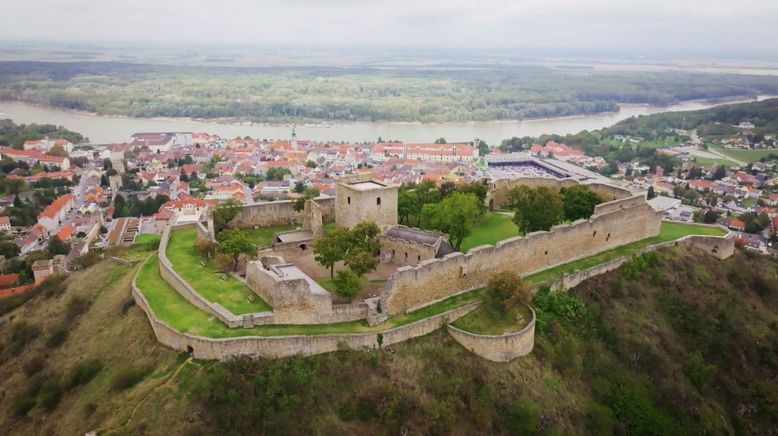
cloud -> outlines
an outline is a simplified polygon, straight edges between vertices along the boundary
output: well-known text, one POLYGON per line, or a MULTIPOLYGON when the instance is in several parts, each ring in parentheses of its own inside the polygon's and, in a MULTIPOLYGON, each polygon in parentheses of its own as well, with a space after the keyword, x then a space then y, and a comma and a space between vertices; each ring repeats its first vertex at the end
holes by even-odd
POLYGON ((645 0, 426 0, 110 0, 0 0, 0 8, 8 18, 0 28, 0 39, 43 39, 111 42, 171 42, 250 45, 283 44, 306 46, 324 45, 471 48, 584 48, 604 50, 733 50, 746 49, 757 52, 774 53, 772 28, 778 17, 778 2, 758 0, 645 0))

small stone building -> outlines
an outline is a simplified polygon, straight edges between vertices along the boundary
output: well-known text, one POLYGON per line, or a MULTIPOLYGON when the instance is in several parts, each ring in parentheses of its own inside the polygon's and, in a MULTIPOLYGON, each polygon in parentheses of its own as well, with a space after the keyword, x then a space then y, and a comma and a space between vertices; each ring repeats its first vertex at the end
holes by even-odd
POLYGON ((449 242, 447 235, 440 233, 421 230, 400 225, 396 225, 388 228, 380 237, 381 251, 380 258, 382 263, 391 262, 401 266, 415 266, 425 260, 442 257, 455 251, 449 242))
POLYGON ((337 228, 349 228, 363 221, 374 222, 380 227, 395 225, 398 219, 397 209, 398 197, 398 186, 380 183, 366 177, 353 177, 344 179, 336 185, 336 198, 335 215, 337 228))

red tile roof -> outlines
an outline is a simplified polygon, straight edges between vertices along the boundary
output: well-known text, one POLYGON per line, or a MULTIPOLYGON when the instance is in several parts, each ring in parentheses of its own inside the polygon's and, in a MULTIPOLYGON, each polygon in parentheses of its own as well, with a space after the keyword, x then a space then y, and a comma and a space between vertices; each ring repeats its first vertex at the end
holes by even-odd
POLYGON ((66 194, 56 199, 48 206, 42 211, 39 217, 47 217, 53 219, 58 212, 73 198, 71 194, 66 194))
POLYGON ((4 288, 12 286, 18 283, 20 277, 19 274, 12 273, 14 274, 0 274, 0 288, 4 288))

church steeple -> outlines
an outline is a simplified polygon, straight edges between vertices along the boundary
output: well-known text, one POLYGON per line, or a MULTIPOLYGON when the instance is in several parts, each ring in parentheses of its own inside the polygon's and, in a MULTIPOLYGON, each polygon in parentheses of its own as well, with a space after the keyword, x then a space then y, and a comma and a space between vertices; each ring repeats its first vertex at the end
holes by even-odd
POLYGON ((291 141, 291 146, 293 150, 297 150, 297 145, 296 126, 294 125, 292 126, 291 141))

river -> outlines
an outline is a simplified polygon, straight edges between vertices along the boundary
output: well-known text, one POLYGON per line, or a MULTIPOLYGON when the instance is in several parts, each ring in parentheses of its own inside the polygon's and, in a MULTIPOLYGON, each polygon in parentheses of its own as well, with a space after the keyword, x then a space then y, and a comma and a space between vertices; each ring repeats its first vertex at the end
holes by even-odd
MULTIPOLYGON (((430 142, 442 136, 450 141, 468 141, 479 138, 492 145, 512 136, 538 136, 542 134, 556 134, 563 135, 607 127, 632 116, 671 111, 688 111, 709 108, 717 104, 698 101, 687 101, 672 106, 623 105, 617 112, 570 117, 513 121, 456 123, 417 123, 357 122, 328 125, 296 125, 297 138, 319 141, 348 141, 352 142, 375 141, 379 136, 386 140, 398 140, 406 142, 430 142)), ((18 123, 56 124, 85 135, 94 143, 111 143, 126 142, 134 132, 206 132, 229 138, 249 136, 262 139, 279 138, 290 138, 291 125, 277 125, 226 123, 184 119, 162 118, 134 118, 96 115, 36 106, 20 102, 0 101, 0 119, 9 118, 18 123)), ((774 96, 759 96, 758 101, 774 96)))

